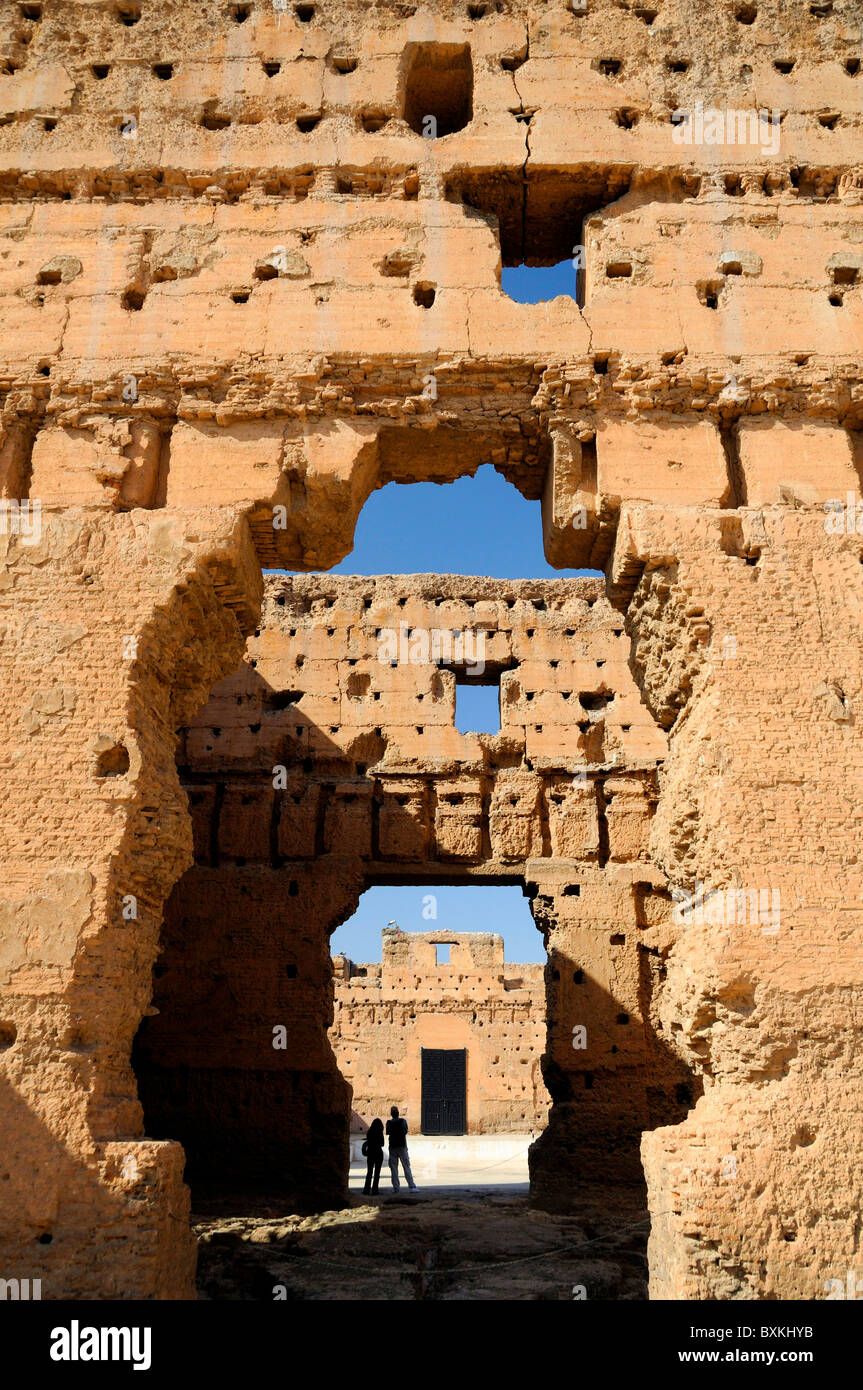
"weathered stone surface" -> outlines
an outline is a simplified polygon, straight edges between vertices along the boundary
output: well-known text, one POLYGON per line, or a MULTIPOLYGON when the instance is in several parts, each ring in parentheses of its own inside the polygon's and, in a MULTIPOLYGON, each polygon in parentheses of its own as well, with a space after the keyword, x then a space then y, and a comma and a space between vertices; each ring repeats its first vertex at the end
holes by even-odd
POLYGON ((4 876, 0 909, 0 1122, 4 1136, 0 1261, 4 1276, 42 1277, 44 1297, 190 1297, 194 1278, 181 1140, 191 1173, 280 1182, 298 1205, 343 1201, 350 1097, 326 1036, 333 1004, 328 935, 376 877, 522 882, 547 945, 545 1071, 552 1113, 532 1155, 534 1200, 565 1206, 581 1187, 630 1194, 647 1177, 652 1295, 679 1298, 814 1298, 854 1266, 863 1180, 855 1016, 860 988, 861 430, 861 16, 849 2, 805 9, 759 0, 755 16, 712 0, 472 7, 441 0, 417 10, 317 0, 311 18, 269 5, 56 3, 0 9, 0 631, 4 876), (548 559, 605 570, 606 578, 519 585, 444 577, 270 580, 262 619, 260 566, 326 570, 350 552, 358 511, 388 481, 452 481, 488 462, 541 508, 548 559), (378 660, 377 628, 488 629, 487 660, 501 689, 501 734, 461 735, 453 720, 457 660, 378 660), (550 265, 576 256, 581 298, 517 305, 501 291, 500 265, 550 265), (731 114, 736 139, 712 144, 697 133, 696 105, 731 114), (753 124, 755 97, 779 123, 753 124))

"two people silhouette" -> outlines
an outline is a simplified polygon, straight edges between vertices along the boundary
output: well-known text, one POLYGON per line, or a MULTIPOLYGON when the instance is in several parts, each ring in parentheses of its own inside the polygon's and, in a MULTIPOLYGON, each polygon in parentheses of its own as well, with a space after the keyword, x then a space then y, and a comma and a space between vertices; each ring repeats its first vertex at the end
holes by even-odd
MULTIPOLYGON (((400 1164, 411 1192, 417 1190, 411 1170, 407 1145, 407 1121, 400 1117, 398 1107, 393 1105, 390 1112, 391 1118, 387 1121, 386 1128, 389 1150, 389 1164, 393 1189, 400 1190, 398 1169, 400 1164)), ((377 1117, 370 1124, 363 1147, 363 1152, 367 1157, 367 1172, 363 1191, 367 1194, 377 1195, 384 1151, 384 1128, 381 1120, 377 1117)))

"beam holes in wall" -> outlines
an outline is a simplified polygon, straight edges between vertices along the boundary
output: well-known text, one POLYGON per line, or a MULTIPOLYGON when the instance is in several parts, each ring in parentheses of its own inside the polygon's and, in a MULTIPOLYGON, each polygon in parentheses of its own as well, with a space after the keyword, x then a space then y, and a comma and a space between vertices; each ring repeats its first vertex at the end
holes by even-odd
POLYGON ((713 310, 717 310, 719 303, 719 295, 722 288, 722 283, 715 281, 697 282, 696 289, 697 295, 699 300, 704 307, 713 310))
POLYGON ((124 744, 119 743, 98 754, 96 768, 96 777, 103 778, 123 776, 129 771, 130 763, 129 753, 124 744))
POLYGON ((376 133, 382 129, 388 124, 390 118, 387 112, 376 110, 366 110, 361 113, 360 120, 363 128, 366 133, 376 133))

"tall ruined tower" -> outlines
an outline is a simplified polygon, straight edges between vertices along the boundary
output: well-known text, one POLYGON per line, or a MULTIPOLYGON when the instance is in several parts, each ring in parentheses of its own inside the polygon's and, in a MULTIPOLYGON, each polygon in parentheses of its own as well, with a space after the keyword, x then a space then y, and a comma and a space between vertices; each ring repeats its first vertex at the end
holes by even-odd
MULTIPOLYGON (((147 1136, 130 1055, 152 997, 165 905, 181 875, 248 858, 225 845, 225 807, 257 804, 193 730, 213 687, 242 669, 236 701, 290 682, 298 650, 325 664, 328 640, 338 647, 305 721, 327 737, 296 763, 330 808, 309 829, 285 802, 261 830, 260 875, 342 854, 364 811, 346 780, 371 779, 375 834, 352 857, 350 892, 391 859, 520 875, 549 944, 546 1080, 555 1104, 532 1163, 536 1200, 561 1202, 583 1182, 629 1181, 640 1149, 651 1215, 651 1293, 672 1298, 817 1298, 854 1263, 861 1187, 859 1008, 863 879, 861 743, 863 324, 863 27, 857 0, 436 0, 426 5, 355 0, 5 0, 0 11, 0 740, 4 874, 0 902, 0 1275, 43 1278, 43 1297, 190 1297, 194 1264, 180 1144, 147 1136), (372 660, 380 596, 301 579, 271 585, 262 629, 262 568, 325 570, 347 554, 364 500, 387 481, 451 480, 487 462, 542 508, 545 552, 552 564, 604 570, 606 576, 518 590, 413 585, 410 622, 444 600, 484 611, 511 693, 510 744, 422 753, 389 730, 435 722, 348 715, 367 689, 335 666, 372 660), (582 270, 582 299, 518 305, 500 291, 500 264, 551 265, 570 256, 582 270), (191 812, 175 758, 180 727, 191 781, 213 771, 214 801, 191 804, 206 833, 195 871, 191 812), (586 1058, 570 1046, 585 978, 593 991, 586 1058), (638 1053, 610 1045, 607 1029, 638 1024, 638 1053), (403 799, 388 823, 385 747, 403 799), (363 747, 340 736, 347 724, 371 731, 363 747), (622 1161, 603 1175, 603 1134, 622 1161)), ((351 907, 330 878, 301 909, 317 982, 297 1020, 295 1103, 331 1145, 328 1182, 339 1189, 347 1102, 327 1046, 326 929, 351 907)), ((269 795, 275 750, 267 743, 256 765, 269 795)), ((382 596, 398 621, 396 580, 382 596)))

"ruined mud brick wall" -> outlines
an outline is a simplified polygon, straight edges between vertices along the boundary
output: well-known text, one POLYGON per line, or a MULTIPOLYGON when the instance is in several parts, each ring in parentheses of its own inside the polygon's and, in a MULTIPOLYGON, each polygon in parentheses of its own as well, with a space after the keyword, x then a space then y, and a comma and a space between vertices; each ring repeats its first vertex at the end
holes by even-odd
MULTIPOLYGON (((262 617, 238 671, 216 686, 209 702, 182 734, 178 756, 195 828, 196 865, 181 878, 167 906, 152 1005, 136 1043, 135 1065, 149 1133, 182 1141, 193 1184, 231 1174, 282 1185, 307 1201, 338 1200, 346 1173, 354 1063, 340 1075, 339 986, 334 994, 328 935, 355 910, 362 890, 374 883, 514 882, 527 892, 549 947, 540 1053, 551 1093, 568 1117, 540 1144, 534 1163, 537 1196, 552 1202, 561 1169, 575 1188, 612 1181, 640 1185, 639 1141, 644 1128, 687 1110, 677 1096, 690 1071, 656 1042, 648 1016, 652 977, 640 965, 647 901, 667 928, 671 900, 646 851, 666 737, 646 708, 629 668, 629 641, 599 579, 515 582, 442 575, 361 578, 268 575, 262 617), (482 661, 474 676, 500 686, 501 730, 497 735, 461 733, 455 726, 455 679, 471 675, 464 653, 482 661), (432 660, 432 637, 452 636, 449 667, 432 660), (587 1027, 593 1050, 573 1048, 574 1026, 587 1027), (280 1023, 288 1029, 287 1047, 275 1049, 271 1030, 280 1023), (307 1172, 310 1146, 316 1155, 314 1180, 307 1172)), ((386 1049, 387 1025, 377 1020, 353 1040, 377 1083, 418 1088, 418 1077, 372 1064, 386 1049)), ((523 1126, 524 1103, 496 1110, 476 1089, 472 1129, 523 1126)), ((434 1012, 436 995, 412 988, 413 1012, 434 1012)), ((496 1032, 517 1023, 493 990, 498 1017, 496 1032)), ((531 1119, 549 1103, 531 1077, 531 1119)))
POLYGON ((618 574, 626 573, 634 659, 652 708, 667 721, 679 696, 680 678, 657 660, 672 627, 687 623, 700 634, 692 644, 685 681, 692 686, 676 722, 653 830, 653 852, 673 881, 779 890, 782 921, 694 920, 680 928, 658 1003, 661 1026, 704 1079, 704 1095, 683 1124, 644 1136, 643 1147, 652 1214, 650 1245, 654 1287, 670 1296, 757 1297, 783 1290, 791 1298, 824 1298, 835 1268, 854 1268, 853 1232, 860 1177, 851 1137, 858 1129, 860 1076, 855 1043, 861 895, 857 806, 861 781, 859 742, 855 734, 861 695, 859 629, 860 535, 825 535, 823 517, 804 507, 743 511, 741 518, 705 514, 682 535, 681 518, 645 507, 628 519, 625 539, 618 539, 618 574), (634 588, 635 559, 655 550, 658 533, 675 559, 646 567, 634 588), (728 1221, 732 1202, 741 1222, 728 1221))
POLYGON ((340 1070, 352 1086, 353 1127, 366 1128, 375 1116, 386 1118, 395 1103, 415 1134, 422 1130, 421 1049, 464 1049, 466 1053, 466 1134, 526 1132, 544 1128, 550 1101, 541 1079, 540 1063, 545 1040, 545 991, 542 965, 505 963, 503 938, 489 933, 449 932, 400 933, 384 929, 381 963, 356 964, 344 956, 334 956, 335 1012, 330 1037, 340 1070), (451 943, 449 963, 436 963, 435 943, 451 943))
MULTIPOLYGON (((612 995, 650 985, 649 1033, 693 1079, 690 1099, 645 1136, 652 1293, 670 1297, 816 1298, 858 1258, 854 1230, 863 1192, 855 1006, 860 974, 860 539, 856 526, 826 531, 823 502, 859 495, 862 26, 857 4, 675 0, 640 3, 410 6, 207 4, 6 3, 0 12, 0 494, 44 507, 35 545, 4 517, 0 587, 3 677, 2 1121, 9 1174, 0 1227, 3 1276, 42 1277, 44 1296, 189 1296, 193 1282, 178 1148, 146 1134, 128 1057, 150 999, 163 905, 192 857, 192 835, 174 764, 174 734, 236 666, 260 608, 259 564, 325 569, 349 552, 356 515, 372 490, 393 478, 452 480, 488 460, 542 510, 548 559, 605 568, 639 688, 669 742, 637 890, 638 968, 618 966, 622 910, 596 897, 611 867, 528 875, 549 947, 549 1130, 534 1150, 536 1198, 565 1197, 579 1168, 576 1111, 602 1114, 602 1088, 572 1081, 568 998, 586 983, 612 995), (781 892, 781 930, 767 937, 757 924, 676 923, 662 894, 698 886, 781 892), (780 147, 678 143, 670 116, 697 106, 782 113, 780 147), (515 305, 500 292, 499 264, 551 264, 586 246, 583 304, 515 305), (592 943, 584 965, 570 936, 592 943), (440 139, 420 134, 431 113, 440 139)), ((320 982, 309 1017, 326 1026, 324 952, 287 921, 283 938, 320 982)), ((607 1031, 589 1028, 584 1066, 619 1048, 612 1002, 607 1031)))

